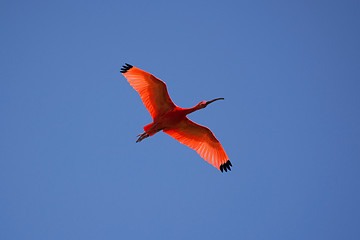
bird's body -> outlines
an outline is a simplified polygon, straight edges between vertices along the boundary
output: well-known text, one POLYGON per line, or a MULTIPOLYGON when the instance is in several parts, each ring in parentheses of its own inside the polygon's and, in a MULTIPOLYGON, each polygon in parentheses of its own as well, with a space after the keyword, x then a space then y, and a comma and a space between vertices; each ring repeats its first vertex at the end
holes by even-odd
POLYGON ((230 170, 231 163, 220 143, 209 129, 193 122, 187 118, 188 114, 206 107, 208 104, 224 98, 218 98, 211 101, 203 101, 192 108, 180 108, 173 103, 168 94, 166 84, 152 75, 136 67, 127 64, 120 70, 131 85, 139 94, 145 106, 148 110, 153 118, 153 122, 144 127, 145 132, 139 135, 138 142, 161 131, 165 132, 180 142, 197 151, 200 156, 220 170, 230 170))

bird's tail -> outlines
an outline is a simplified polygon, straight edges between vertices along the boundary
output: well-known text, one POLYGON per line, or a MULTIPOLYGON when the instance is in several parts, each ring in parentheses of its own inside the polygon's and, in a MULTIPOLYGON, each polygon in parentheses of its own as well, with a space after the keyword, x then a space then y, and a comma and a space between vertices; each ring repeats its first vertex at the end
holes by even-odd
MULTIPOLYGON (((154 123, 151 123, 143 127, 144 131, 147 132, 148 131, 153 127, 154 123)), ((157 131, 151 131, 147 134, 150 136, 154 135, 156 132, 157 131)))

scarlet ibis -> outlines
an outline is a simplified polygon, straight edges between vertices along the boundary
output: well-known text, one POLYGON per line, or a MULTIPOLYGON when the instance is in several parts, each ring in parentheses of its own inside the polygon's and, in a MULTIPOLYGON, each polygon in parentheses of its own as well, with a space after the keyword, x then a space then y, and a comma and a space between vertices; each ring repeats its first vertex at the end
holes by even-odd
POLYGON ((202 101, 192 108, 181 108, 175 105, 168 94, 167 88, 165 83, 151 74, 126 63, 120 71, 125 77, 133 88, 138 92, 145 106, 150 113, 154 122, 149 124, 142 128, 146 131, 138 136, 137 143, 148 137, 153 135, 158 132, 162 131, 182 143, 193 149, 204 159, 222 172, 227 170, 231 171, 231 163, 221 144, 210 130, 206 127, 200 125, 188 119, 186 115, 206 107, 211 103, 220 100, 224 100, 224 98, 217 98, 210 101, 202 101))

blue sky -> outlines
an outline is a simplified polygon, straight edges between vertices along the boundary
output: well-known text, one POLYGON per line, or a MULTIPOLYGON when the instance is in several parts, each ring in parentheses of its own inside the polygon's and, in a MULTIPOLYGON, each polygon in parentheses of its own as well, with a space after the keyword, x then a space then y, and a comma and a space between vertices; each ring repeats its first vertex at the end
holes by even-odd
POLYGON ((360 5, 358 1, 101 1, 5 1, 0 2, 1 49, 0 54, 1 77, 0 86, 0 193, 0 238, 5 239, 296 239, 360 239, 360 178, 359 174, 360 144, 360 5), (226 99, 188 116, 194 121, 210 128, 221 142, 233 164, 233 171, 223 174, 204 161, 192 150, 161 132, 136 145, 136 136, 152 120, 137 94, 118 71, 125 62, 150 72, 167 83, 170 96, 179 107, 191 107, 201 101, 221 97, 226 99))

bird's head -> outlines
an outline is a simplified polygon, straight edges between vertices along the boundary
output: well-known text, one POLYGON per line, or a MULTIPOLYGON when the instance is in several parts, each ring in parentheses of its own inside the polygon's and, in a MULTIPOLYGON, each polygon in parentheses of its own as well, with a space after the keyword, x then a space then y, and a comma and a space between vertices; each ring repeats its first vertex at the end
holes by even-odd
POLYGON ((205 108, 205 107, 211 103, 216 101, 219 100, 224 100, 224 98, 217 98, 215 99, 214 99, 210 101, 201 101, 198 105, 199 109, 205 108))

